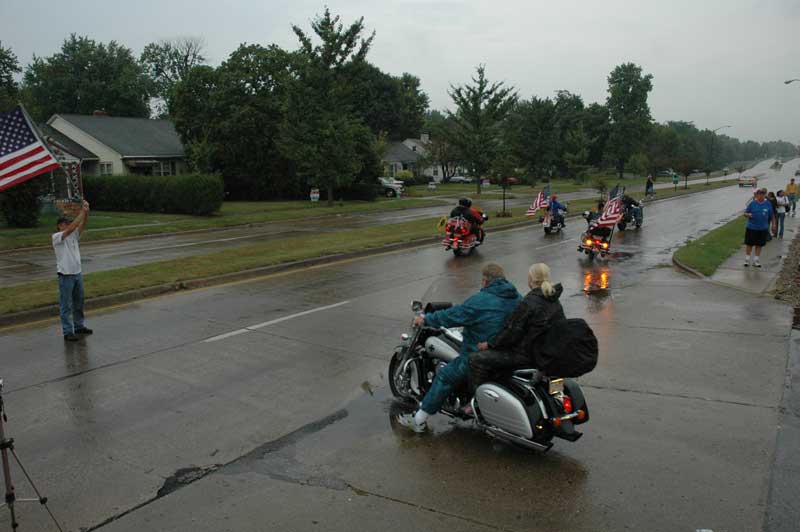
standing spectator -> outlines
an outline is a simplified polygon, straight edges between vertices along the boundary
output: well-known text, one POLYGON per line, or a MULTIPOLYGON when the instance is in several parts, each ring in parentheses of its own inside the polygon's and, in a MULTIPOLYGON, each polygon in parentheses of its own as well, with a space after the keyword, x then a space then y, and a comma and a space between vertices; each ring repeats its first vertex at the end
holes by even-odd
POLYGON ((91 335, 93 331, 85 326, 83 309, 84 303, 84 291, 79 244, 80 237, 86 224, 89 212, 89 202, 83 201, 81 211, 71 223, 67 218, 59 218, 56 224, 58 231, 52 235, 52 243, 56 255, 60 301, 60 316, 63 336, 66 341, 77 341, 80 335, 91 335))
POLYGON ((761 249, 766 243, 771 221, 774 217, 771 203, 765 199, 764 189, 761 189, 756 192, 756 196, 755 200, 749 203, 745 209, 744 216, 749 219, 746 226, 745 243, 746 258, 744 266, 749 268, 751 261, 751 254, 754 250, 755 255, 753 262, 753 267, 761 268, 760 259, 761 249))
POLYGON ((645 192, 645 196, 648 197, 653 197, 655 194, 654 187, 654 183, 652 175, 648 175, 646 183, 645 192))
POLYGON ((776 198, 776 223, 775 236, 781 239, 783 238, 786 213, 789 204, 789 200, 786 196, 783 190, 778 190, 776 198))
POLYGON ((771 205, 773 210, 773 216, 770 225, 771 230, 768 236, 768 241, 772 239, 775 236, 777 236, 777 206, 777 198, 773 192, 769 192, 767 195, 767 199, 771 205))
POLYGON ((789 205, 790 205, 791 216, 794 217, 795 215, 798 191, 798 186, 795 182, 795 178, 791 178, 790 183, 786 187, 785 191, 788 196, 789 205))

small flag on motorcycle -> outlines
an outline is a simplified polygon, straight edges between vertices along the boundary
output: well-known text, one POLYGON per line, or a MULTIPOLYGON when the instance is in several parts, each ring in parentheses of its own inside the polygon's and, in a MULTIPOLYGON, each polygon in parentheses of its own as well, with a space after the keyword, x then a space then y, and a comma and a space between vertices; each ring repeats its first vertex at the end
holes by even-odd
POLYGON ((439 220, 437 224, 437 228, 441 229, 444 228, 448 220, 449 219, 445 216, 442 216, 439 220))

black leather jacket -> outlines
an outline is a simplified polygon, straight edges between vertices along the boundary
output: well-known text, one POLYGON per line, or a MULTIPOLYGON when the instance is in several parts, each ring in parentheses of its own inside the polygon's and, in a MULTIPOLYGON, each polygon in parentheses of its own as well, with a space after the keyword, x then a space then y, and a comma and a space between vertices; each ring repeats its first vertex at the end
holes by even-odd
POLYGON ((488 342, 490 349, 502 351, 513 351, 533 358, 536 349, 536 345, 540 335, 546 331, 555 321, 566 319, 559 298, 563 291, 562 285, 558 283, 555 287, 555 295, 545 297, 540 288, 533 289, 526 295, 507 320, 502 331, 488 342))
POLYGON ((476 217, 472 210, 470 208, 458 205, 451 211, 450 216, 451 218, 460 216, 464 218, 473 224, 480 225, 483 223, 483 219, 476 217))

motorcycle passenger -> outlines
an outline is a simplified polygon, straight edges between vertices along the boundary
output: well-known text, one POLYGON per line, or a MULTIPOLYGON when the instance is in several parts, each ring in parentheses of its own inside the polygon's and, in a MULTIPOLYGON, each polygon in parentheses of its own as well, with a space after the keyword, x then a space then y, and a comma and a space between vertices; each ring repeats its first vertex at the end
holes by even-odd
POLYGON ((607 227, 592 227, 591 223, 600 217, 604 209, 605 205, 604 201, 599 201, 598 203, 596 212, 589 214, 591 215, 587 218, 587 222, 589 225, 587 232, 590 236, 596 236, 601 238, 606 239, 610 236, 611 232, 611 228, 607 227))
POLYGON ((542 334, 555 322, 566 319, 559 298, 563 291, 562 284, 553 285, 550 278, 550 269, 545 263, 537 263, 530 267, 528 275, 528 284, 531 290, 517 307, 506 323, 502 331, 487 342, 478 343, 478 352, 470 354, 469 361, 473 391, 482 383, 493 379, 496 375, 527 367, 533 367, 538 343, 542 334))
POLYGON ((564 217, 561 211, 565 212, 567 211, 566 205, 562 204, 557 201, 558 196, 554 194, 550 199, 548 206, 550 211, 551 217, 555 224, 559 224, 565 228, 564 217))
POLYGON ((480 212, 472 208, 472 203, 471 199, 467 197, 459 199, 458 205, 451 211, 450 218, 461 217, 470 222, 471 232, 476 235, 481 243, 484 238, 484 233, 481 227, 484 221, 480 212))
POLYGON ((414 326, 424 325, 430 327, 463 327, 463 340, 459 356, 438 371, 430 388, 416 413, 399 415, 398 423, 419 433, 426 430, 428 417, 438 412, 455 387, 459 385, 466 385, 469 380, 469 353, 474 352, 479 342, 484 342, 498 333, 506 320, 522 299, 514 285, 506 280, 503 268, 495 263, 489 263, 482 270, 481 291, 465 300, 462 304, 415 318, 414 326))
POLYGON ((640 216, 640 212, 638 211, 640 204, 637 200, 626 194, 622 195, 622 203, 626 212, 630 211, 632 217, 636 220, 638 220, 640 216))

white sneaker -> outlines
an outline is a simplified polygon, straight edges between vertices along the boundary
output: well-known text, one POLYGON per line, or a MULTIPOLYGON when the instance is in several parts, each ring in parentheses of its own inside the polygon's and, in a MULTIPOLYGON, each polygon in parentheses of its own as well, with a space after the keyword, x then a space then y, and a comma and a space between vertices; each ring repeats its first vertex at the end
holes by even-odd
POLYGON ((412 412, 411 414, 402 414, 397 416, 397 422, 401 425, 405 427, 410 429, 416 433, 424 433, 427 429, 427 424, 424 422, 420 424, 415 421, 415 416, 412 412))
POLYGON ((744 266, 746 268, 748 268, 750 266, 750 262, 749 259, 745 259, 744 266))
POLYGON ((762 266, 760 262, 761 261, 756 260, 753 265, 757 268, 761 268, 762 266))

